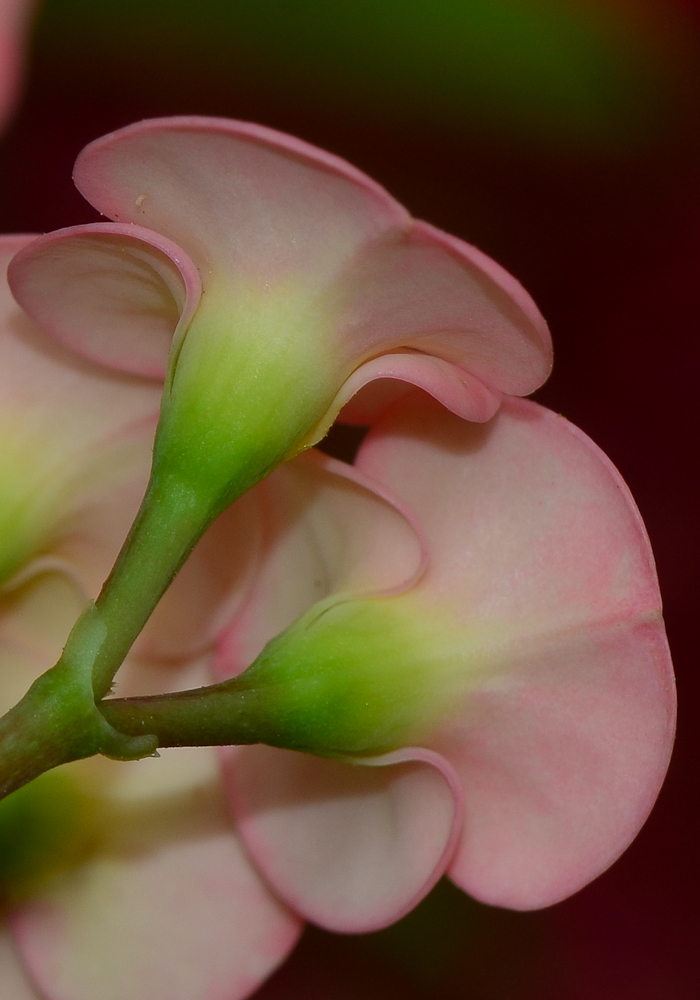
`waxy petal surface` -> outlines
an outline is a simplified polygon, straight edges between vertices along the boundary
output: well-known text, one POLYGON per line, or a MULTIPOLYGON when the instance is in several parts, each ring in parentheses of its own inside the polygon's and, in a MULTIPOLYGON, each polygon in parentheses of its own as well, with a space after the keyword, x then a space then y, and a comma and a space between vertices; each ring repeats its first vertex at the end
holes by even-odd
MULTIPOLYGON (((236 353, 252 338, 273 352, 282 340, 298 342, 300 350, 316 352, 324 376, 312 390, 319 398, 307 441, 317 440, 351 396, 371 380, 393 378, 419 385, 461 416, 486 421, 497 409, 502 393, 529 393, 546 379, 552 362, 548 328, 531 299, 517 281, 477 249, 414 219, 378 185, 344 161, 289 136, 246 123, 208 118, 172 118, 139 123, 95 141, 81 153, 74 176, 83 195, 118 225, 80 227, 43 238, 21 256, 13 267, 13 289, 25 309, 51 333, 91 357, 123 370, 152 374, 163 371, 168 333, 174 330, 172 280, 158 253, 183 270, 181 284, 188 291, 178 335, 199 338, 224 328, 236 353), (206 295, 198 316, 197 269, 206 295), (155 289, 152 271, 165 279, 164 288, 155 289), (77 281, 83 295, 66 293, 77 281)), ((193 364, 196 351, 188 340, 184 356, 193 364)))
POLYGON ((86 147, 77 160, 74 175, 77 188, 101 213, 119 222, 136 223, 161 233, 183 248, 202 270, 204 279, 210 273, 269 282, 298 273, 309 288, 321 289, 367 241, 409 221, 408 213, 377 184, 345 162, 302 141, 260 126, 223 119, 188 117, 143 121, 97 140, 86 147))
MULTIPOLYGON (((385 414, 360 449, 356 467, 378 486, 407 504, 420 526, 427 559, 421 574, 381 603, 392 610, 392 628, 404 613, 407 626, 424 620, 434 641, 423 650, 426 692, 424 746, 457 774, 465 812, 460 841, 447 869, 457 883, 485 902, 523 909, 545 906, 573 893, 610 865, 635 836, 652 806, 665 773, 673 737, 675 704, 671 666, 660 614, 660 600, 649 544, 636 508, 616 470, 588 438, 562 418, 529 402, 509 400, 488 425, 466 424, 423 396, 416 394, 385 414)), ((322 867, 297 882, 294 872, 301 843, 313 842, 320 828, 331 843, 337 829, 352 829, 355 806, 358 832, 350 838, 373 866, 369 827, 363 827, 363 783, 392 800, 392 767, 379 776, 346 779, 359 787, 335 803, 332 788, 343 788, 342 766, 272 750, 241 748, 230 764, 230 787, 250 852, 285 899, 324 926, 341 927, 336 902, 343 876, 322 874, 322 867), (297 796, 284 796, 278 783, 287 769, 297 796), (319 789, 310 806, 300 793, 304 782, 319 789), (288 844, 282 843, 285 824, 296 831, 288 844), (320 887, 333 885, 327 898, 320 887)), ((260 580, 220 646, 218 671, 238 673, 272 637, 311 606, 318 564, 333 568, 335 558, 321 535, 280 533, 272 556, 262 558, 260 580)), ((358 928, 363 890, 369 915, 378 916, 377 900, 355 874, 346 887, 346 928, 358 928)), ((357 551, 358 571, 366 575, 386 563, 387 554, 369 547, 357 551)), ((348 607, 357 594, 326 568, 327 591, 348 607)), ((345 516, 348 550, 362 517, 345 516)), ((362 867, 357 856, 344 870, 351 873, 362 867)), ((384 834, 378 821, 375 832, 379 852, 384 834)), ((403 821, 411 832, 413 815, 408 808, 403 821)), ((419 810, 420 793, 405 799, 419 810)))
POLYGON ((76 450, 105 439, 123 428, 130 428, 157 415, 160 387, 142 379, 124 377, 86 363, 69 351, 60 350, 52 339, 22 313, 4 281, 5 272, 13 256, 36 238, 29 236, 2 236, 0 240, 0 267, 3 280, 0 284, 0 328, 3 362, 0 378, 3 414, 17 407, 25 423, 43 426, 50 412, 52 421, 70 440, 70 445, 76 450), (85 420, 85 412, 90 412, 91 420, 85 420))
MULTIPOLYGON (((369 931, 391 923, 410 910, 438 880, 452 854, 461 824, 462 792, 451 766, 436 754, 416 748, 352 763, 327 760, 259 745, 224 751, 223 758, 235 813, 245 842, 256 864, 281 898, 306 918, 335 931, 369 931)), ((260 652, 265 642, 325 595, 339 591, 358 594, 402 592, 422 574, 424 558, 421 539, 407 512, 391 495, 367 483, 355 469, 313 451, 278 469, 253 491, 264 527, 258 576, 247 601, 220 642, 215 668, 219 678, 239 672, 260 652)))
MULTIPOLYGON (((165 752, 162 758, 119 770, 105 799, 95 856, 46 887, 41 897, 20 907, 12 916, 13 931, 34 979, 52 1000, 124 1000, 235 1000, 249 995, 294 946, 300 929, 300 923, 269 893, 251 866, 231 828, 222 795, 215 755, 205 748, 165 752)), ((104 795, 106 763, 98 760, 101 791, 104 795)))
MULTIPOLYGON (((392 495, 368 481, 352 467, 313 450, 278 468, 251 492, 249 502, 257 507, 261 545, 257 558, 256 575, 245 602, 221 635, 214 670, 218 680, 236 674, 249 665, 268 641, 319 600, 340 590, 349 593, 389 593, 407 588, 421 573, 425 556, 421 538, 411 514, 392 495)), ((248 524, 254 524, 252 512, 248 513, 248 524)), ((234 516, 241 501, 231 509, 234 516)))
POLYGON ((0 981, 2 985, 3 1000, 42 1000, 31 984, 27 973, 17 953, 13 942, 8 932, 4 931, 0 933, 0 981))
MULTIPOLYGON (((105 535, 110 554, 116 533, 124 537, 147 480, 150 451, 159 405, 158 385, 105 370, 81 359, 54 342, 18 308, 3 280, 0 284, 0 462, 0 523, 5 551, 1 551, 2 575, 6 580, 27 558, 51 553, 59 536, 76 551, 89 535, 96 544, 99 534, 105 535), (109 508, 97 524, 90 512, 104 500, 109 508)), ((0 269, 2 276, 13 254, 32 240, 32 236, 0 237, 0 269)), ((85 565, 89 590, 101 584, 112 563, 99 559, 100 567, 83 544, 82 560, 93 562, 92 568, 85 565)))
POLYGON ((393 233, 365 248, 343 276, 338 295, 343 300, 338 323, 340 341, 352 344, 357 357, 371 357, 397 346, 444 358, 497 390, 513 394, 528 393, 548 377, 551 363, 551 347, 548 328, 530 297, 512 276, 474 247, 423 222, 416 221, 407 229, 393 233))
POLYGON ((232 804, 245 842, 255 863, 278 894, 301 915, 320 925, 338 932, 369 932, 394 922, 418 904, 443 873, 452 854, 461 824, 462 799, 457 781, 449 765, 436 754, 414 749, 356 762, 336 761, 257 745, 224 752, 232 804))
POLYGON ((560 417, 526 401, 509 400, 491 424, 481 427, 461 423, 422 398, 400 408, 368 438, 358 457, 358 467, 398 493, 415 512, 425 532, 430 559, 426 572, 410 596, 411 606, 429 616, 445 615, 446 628, 464 632, 464 675, 472 678, 460 709, 447 716, 429 744, 453 762, 465 787, 464 837, 450 871, 456 881, 483 901, 518 908, 543 906, 565 897, 604 870, 627 846, 647 816, 665 774, 673 738, 675 705, 671 664, 660 615, 660 599, 648 540, 633 501, 612 464, 587 437, 560 417))
POLYGON ((117 370, 163 380, 166 372, 168 355, 178 323, 185 328, 200 300, 201 284, 198 271, 183 251, 168 240, 143 227, 108 224, 99 224, 66 228, 47 235, 16 255, 8 274, 15 297, 25 305, 32 318, 55 339, 78 354, 117 370))

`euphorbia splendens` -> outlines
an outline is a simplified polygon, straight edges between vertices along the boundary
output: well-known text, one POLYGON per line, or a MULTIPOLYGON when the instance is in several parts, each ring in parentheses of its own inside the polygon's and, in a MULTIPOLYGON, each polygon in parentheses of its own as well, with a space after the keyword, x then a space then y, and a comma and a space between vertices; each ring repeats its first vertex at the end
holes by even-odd
MULTIPOLYGON (((225 982, 228 997, 248 993, 284 956, 297 937, 300 921, 273 897, 251 865, 227 816, 213 751, 194 749, 142 764, 138 773, 101 757, 48 774, 0 805, 0 897, 32 978, 48 998, 117 1000, 211 996, 212 983, 225 982)), ((0 709, 5 712, 58 656, 75 619, 110 569, 147 483, 160 387, 89 363, 54 343, 21 313, 3 279, 8 261, 33 236, 0 237, 0 659, 0 709)), ((169 594, 170 614, 152 622, 127 666, 126 689, 138 694, 149 681, 169 687, 206 680, 195 659, 204 638, 189 593, 207 599, 207 620, 225 597, 232 580, 210 572, 208 549, 200 547, 183 578, 187 594, 169 594), (175 620, 181 656, 171 649, 175 620)), ((35 1000, 11 943, 0 932, 0 996, 5 1000, 35 1000)), ((220 553, 246 551, 235 524, 224 516, 207 542, 220 553)))
MULTIPOLYGON (((79 188, 114 222, 70 229, 41 238, 20 252, 11 268, 11 285, 22 306, 63 346, 139 380, 166 377, 150 484, 129 538, 102 592, 77 623, 60 662, 3 721, 6 788, 60 761, 100 751, 127 758, 163 746, 267 744, 222 751, 231 804, 250 854, 278 895, 300 914, 336 930, 368 930, 391 922, 417 902, 444 871, 481 900, 521 908, 547 905, 578 889, 612 862, 644 822, 663 778, 673 735, 673 687, 651 554, 638 514, 620 478, 593 444, 563 419, 512 396, 533 391, 550 370, 547 327, 522 287, 474 248, 414 220, 378 186, 346 164, 301 142, 255 126, 205 119, 172 119, 135 125, 89 146, 75 168, 79 188), (225 534, 204 574, 189 564, 135 648, 194 662, 207 653, 218 685, 176 693, 102 700, 121 662, 175 573, 206 528, 225 534), (344 406, 344 416, 373 426, 352 467, 304 450, 320 438, 344 406), (180 636, 167 633, 207 582, 217 597, 180 636), (15 739, 39 714, 48 722, 43 756, 15 739)), ((66 963, 51 911, 28 909, 22 943, 45 987, 70 1000, 94 996, 95 970, 82 956, 66 963)), ((182 999, 241 995, 244 989, 199 977, 182 999)))
MULTIPOLYGON (((526 393, 537 387, 550 371, 551 347, 547 327, 528 295, 507 273, 475 249, 415 220, 382 189, 346 163, 295 140, 255 126, 219 120, 188 118, 141 123, 90 145, 79 158, 75 176, 84 193, 117 223, 69 229, 40 239, 14 260, 10 274, 13 291, 29 313, 65 345, 119 370, 146 376, 167 374, 150 483, 134 528, 103 592, 78 622, 55 674, 46 676, 4 729, 23 730, 41 715, 43 731, 62 732, 44 766, 102 751, 102 720, 94 713, 71 718, 55 687, 70 676, 75 700, 85 706, 90 671, 92 692, 101 699, 142 626, 198 537, 225 507, 277 465, 321 438, 343 404, 368 381, 390 377, 425 388, 462 417, 484 421, 494 414, 503 393, 526 393)), ((0 784, 6 791, 30 777, 36 758, 21 760, 20 750, 0 784)), ((145 732, 122 756, 148 753, 145 732)))

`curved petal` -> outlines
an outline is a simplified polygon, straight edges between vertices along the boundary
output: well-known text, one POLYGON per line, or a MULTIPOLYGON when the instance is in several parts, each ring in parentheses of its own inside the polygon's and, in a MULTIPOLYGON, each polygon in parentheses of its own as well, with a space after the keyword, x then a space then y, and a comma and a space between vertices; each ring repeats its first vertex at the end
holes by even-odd
MULTIPOLYGON (((305 917, 333 930, 366 931, 391 923, 413 907, 443 873, 453 851, 461 821, 461 791, 450 766, 434 752, 415 749, 354 762, 324 760, 256 745, 224 753, 232 804, 244 839, 255 861, 277 893, 305 917)), ((391 593, 403 590, 421 575, 424 560, 418 533, 390 495, 368 483, 361 474, 328 457, 312 452, 277 470, 254 490, 266 528, 258 577, 246 604, 222 638, 214 668, 218 676, 228 676, 243 669, 272 637, 327 593, 391 593)))
MULTIPOLYGON (((546 379, 552 362, 548 328, 531 299, 516 281, 476 248, 411 218, 383 189, 345 162, 283 134, 241 122, 202 118, 172 118, 139 123, 91 143, 77 160, 75 176, 78 187, 101 212, 126 225, 86 227, 83 241, 78 230, 55 234, 32 247, 15 263, 14 289, 23 306, 58 337, 107 364, 152 375, 162 369, 163 349, 175 325, 170 294, 164 308, 150 274, 159 251, 178 265, 191 259, 202 274, 207 303, 191 328, 183 358, 198 372, 198 353, 189 340, 206 341, 220 368, 227 350, 245 358, 252 342, 261 358, 285 339, 295 344, 296 353, 320 352, 317 365, 303 365, 314 405, 309 408, 306 444, 319 439, 350 396, 369 380, 396 378, 422 386, 461 416, 485 421, 496 410, 502 392, 529 393, 546 379), (85 290, 84 300, 66 292, 74 278, 85 290), (390 363, 376 366, 376 357, 390 353, 390 363)), ((298 390, 299 373, 290 374, 285 391, 298 390)), ((193 312, 190 308, 179 324, 183 333, 193 312)), ((159 259, 154 269, 170 283, 159 259)), ((283 378, 272 365, 270 379, 283 378)))
POLYGON ((310 451, 278 469, 252 491, 262 522, 262 544, 258 559, 257 576, 246 601, 221 636, 213 671, 219 679, 241 672, 255 658, 266 643, 320 599, 338 590, 351 593, 389 593, 405 589, 422 573, 425 555, 420 533, 410 512, 396 499, 354 469, 319 452, 310 451))
POLYGON ((329 410, 327 420, 339 412, 342 422, 371 426, 385 409, 415 387, 423 389, 462 419, 485 422, 494 415, 501 403, 502 393, 491 388, 469 373, 439 358, 433 358, 421 353, 406 352, 398 354, 386 354, 361 365, 344 384, 329 410))
POLYGON ((592 442, 562 418, 529 402, 509 400, 490 425, 480 427, 459 422, 423 397, 399 407, 369 436, 358 457, 358 467, 395 491, 414 509, 425 531, 430 561, 423 577, 404 600, 410 614, 442 619, 462 640, 465 687, 428 743, 452 761, 465 787, 465 831, 451 871, 456 881, 485 902, 520 908, 543 906, 565 897, 604 870, 627 846, 647 816, 665 774, 673 738, 675 703, 670 659, 660 616, 660 599, 649 545, 639 515, 620 476, 592 442))
MULTIPOLYGON (((107 498, 108 511, 101 525, 108 531, 119 490, 134 488, 141 493, 145 485, 150 451, 159 404, 159 388, 154 384, 97 368, 54 343, 20 310, 3 281, 0 285, 0 422, 0 579, 6 579, 31 557, 46 551, 59 527, 71 514, 82 513, 96 495, 107 498)), ((3 272, 12 256, 33 237, 0 237, 0 268, 3 272)))
MULTIPOLYGON (((49 421, 68 437, 73 447, 82 447, 96 440, 104 439, 126 427, 134 426, 158 413, 160 387, 144 380, 121 376, 84 362, 70 351, 63 350, 23 313, 12 296, 3 279, 0 283, 0 347, 3 363, 0 369, 0 397, 3 412, 20 410, 23 419, 42 426, 49 421), (90 412, 90 420, 85 419, 86 412, 90 412)), ((12 257, 35 240, 35 236, 2 236, 0 240, 0 273, 3 277, 12 257)))
POLYGON ((147 229, 133 225, 99 224, 62 229, 35 240, 17 254, 8 271, 8 280, 16 298, 31 317, 63 345, 85 357, 117 370, 154 378, 165 378, 168 355, 178 323, 185 329, 199 302, 202 287, 197 270, 183 251, 168 240, 147 229))
POLYGON ((104 800, 97 824, 97 850, 81 867, 54 880, 39 897, 19 907, 11 916, 14 935, 34 979, 53 1000, 178 1000, 237 1000, 250 994, 294 946, 301 924, 264 887, 247 859, 230 825, 219 787, 215 755, 207 749, 188 749, 166 753, 159 761, 143 761, 131 767, 114 766, 119 772, 104 796, 106 761, 98 762, 97 791, 104 800))
POLYGON ((322 287, 360 246, 389 228, 407 223, 408 213, 377 184, 344 161, 292 137, 258 125, 215 118, 177 117, 141 122, 112 133, 86 146, 76 162, 74 177, 78 189, 103 214, 119 222, 137 223, 161 233, 182 247, 205 273, 217 272, 274 281, 291 274, 301 274, 308 286, 322 287))
POLYGON ((371 932, 395 921, 415 906, 439 879, 451 857, 461 823, 462 792, 449 764, 437 754, 413 749, 352 763, 318 758, 259 745, 225 752, 228 785, 234 810, 249 852, 276 892, 306 918, 334 932, 371 932))
POLYGON ((666 773, 674 731, 674 695, 672 681, 666 670, 670 659, 663 629, 657 622, 605 628, 551 643, 551 649, 541 642, 520 658, 514 656, 508 677, 475 690, 462 722, 435 742, 460 774, 467 804, 462 842, 449 872, 456 883, 484 902, 516 909, 533 909, 553 904, 569 896, 608 868, 635 838, 653 806, 666 773))
POLYGON ((16 951, 13 943, 7 931, 3 930, 0 934, 0 979, 2 983, 3 1000, 42 1000, 33 987, 16 951))
POLYGON ((415 221, 411 227, 369 244, 342 277, 337 295, 343 304, 337 321, 340 340, 352 344, 357 357, 371 356, 397 345, 446 359, 497 390, 513 394, 529 393, 547 378, 551 367, 551 341, 547 325, 528 294, 512 276, 474 247, 427 224, 415 221))
POLYGON ((431 561, 419 584, 421 602, 446 606, 459 622, 498 622, 500 637, 557 634, 580 625, 659 617, 661 602, 649 542, 629 491, 608 459, 583 433, 559 416, 531 402, 508 399, 501 413, 487 425, 474 425, 458 420, 418 392, 390 413, 366 438, 355 461, 357 468, 401 497, 414 513, 424 532, 431 561))

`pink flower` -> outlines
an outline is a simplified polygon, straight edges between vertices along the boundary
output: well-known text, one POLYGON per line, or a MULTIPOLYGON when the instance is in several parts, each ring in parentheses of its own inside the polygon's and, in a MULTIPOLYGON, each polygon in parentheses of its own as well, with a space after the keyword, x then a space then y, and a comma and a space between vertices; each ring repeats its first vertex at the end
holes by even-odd
POLYGON ((155 456, 162 473, 230 502, 274 466, 322 438, 342 407, 366 384, 375 383, 352 404, 351 419, 368 420, 401 386, 419 385, 465 419, 484 421, 494 415, 503 394, 530 393, 546 379, 552 362, 548 329, 530 297, 512 277, 478 250, 412 217, 377 184, 343 161, 295 139, 258 126, 216 119, 174 118, 140 123, 93 142, 78 158, 74 176, 79 188, 99 211, 116 221, 60 231, 43 238, 15 260, 10 277, 14 293, 27 311, 57 339, 86 356, 127 372, 168 378, 155 456))
MULTIPOLYGON (((0 978, 3 1000, 35 1000, 34 985, 52 1000, 222 997, 226 1000, 250 992, 288 952, 298 936, 300 921, 272 896, 248 860, 227 816, 214 751, 194 747, 142 762, 137 769, 98 757, 48 774, 0 805, 2 840, 2 895, 15 945, 5 931, 0 934, 0 978), (13 834, 17 851, 7 852, 13 834)), ((20 312, 3 280, 8 260, 34 237, 0 237, 0 603, 1 711, 11 708, 35 677, 54 663, 77 616, 107 575, 139 504, 148 476, 161 388, 150 381, 121 375, 83 360, 52 341, 20 312)), ((191 643, 184 656, 165 665, 148 654, 163 627, 156 619, 125 667, 124 690, 138 692, 150 681, 161 689, 196 682, 203 674, 191 643)), ((224 518, 188 568, 190 588, 210 605, 231 581, 230 571, 215 580, 208 571, 206 544, 220 548, 222 531, 234 538, 224 518)), ((196 607, 185 617, 177 591, 169 599, 179 608, 180 642, 198 634, 196 607)))
POLYGON ((281 897, 306 918, 336 931, 367 931, 383 926, 407 912, 444 872, 480 901, 522 910, 550 905, 576 891, 607 868, 629 844, 648 815, 666 771, 674 733, 675 695, 651 552, 638 512, 617 472, 589 439, 564 419, 529 402, 510 400, 486 426, 463 422, 417 393, 384 414, 362 447, 352 472, 327 459, 286 466, 259 487, 263 543, 258 575, 247 602, 221 639, 215 667, 220 676, 238 672, 252 661, 246 691, 279 686, 279 707, 272 720, 278 745, 309 747, 335 760, 264 746, 240 747, 225 754, 228 784, 241 832, 257 865, 281 897), (384 498, 397 497, 395 512, 362 490, 369 481, 384 498))
POLYGON ((0 127, 4 127, 15 105, 22 67, 22 40, 28 26, 34 3, 29 0, 1 0, 0 5, 0 127))
MULTIPOLYGON (((259 745, 223 751, 224 770, 238 829, 259 872, 294 913, 333 929, 356 931, 384 926, 410 909, 444 872, 479 899, 520 909, 547 905, 575 891, 611 864, 640 828, 663 779, 673 735, 674 695, 652 558, 638 514, 619 476, 591 442, 563 419, 511 396, 536 389, 550 368, 550 338, 535 306, 517 283, 475 249, 414 220, 376 184, 336 158, 266 129, 218 120, 174 119, 136 125, 90 145, 77 162, 77 184, 113 222, 51 233, 20 252, 12 266, 11 285, 23 307, 62 345, 125 374, 166 378, 153 473, 205 497, 208 515, 240 498, 207 535, 140 639, 117 694, 177 689, 198 683, 207 664, 229 681, 213 694, 211 743, 244 742, 243 722, 259 745), (321 438, 342 408, 344 416, 374 425, 352 468, 304 449, 321 438)), ((188 889, 204 908, 213 885, 220 918, 206 926, 207 961, 190 960, 189 942, 205 947, 184 921, 169 863, 183 865, 155 830, 151 881, 102 859, 20 910, 14 926, 36 981, 57 1000, 151 996, 189 1000, 243 996, 289 947, 299 924, 266 896, 241 854, 232 869, 251 880, 268 953, 249 948, 248 980, 234 972, 241 953, 228 953, 221 940, 239 931, 240 898, 209 864, 217 854, 197 830, 187 846, 204 852, 203 868, 188 863, 188 889), (147 904, 167 907, 158 954, 139 950, 141 923, 120 924, 127 942, 94 918, 95 899, 112 895, 134 913, 129 894, 146 886, 147 904)), ((171 699, 104 702, 107 721, 127 733, 132 711, 164 744, 188 740, 170 724, 171 699)), ((125 784, 151 796, 164 764, 121 765, 125 784)), ((172 751, 172 781, 189 788, 188 767, 177 762, 190 751, 172 751)))

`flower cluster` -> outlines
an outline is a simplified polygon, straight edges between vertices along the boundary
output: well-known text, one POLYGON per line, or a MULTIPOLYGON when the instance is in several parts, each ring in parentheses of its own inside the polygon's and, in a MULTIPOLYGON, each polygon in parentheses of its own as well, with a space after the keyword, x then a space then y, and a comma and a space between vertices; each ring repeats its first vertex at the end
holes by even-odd
POLYGON ((551 365, 550 334, 535 305, 517 282, 478 250, 413 218, 378 185, 334 156, 262 127, 217 119, 179 118, 142 122, 90 144, 75 165, 78 188, 109 221, 38 237, 3 237, 0 248, 9 279, 0 296, 0 648, 2 652, 0 778, 13 793, 0 807, 0 836, 8 846, 4 888, 11 938, 2 945, 2 981, 22 1000, 38 989, 53 1000, 235 1000, 251 993, 293 946, 304 919, 338 931, 369 931, 397 920, 445 874, 479 900, 520 910, 550 905, 579 889, 615 861, 643 824, 663 780, 673 736, 674 693, 653 562, 640 516, 616 470, 589 439, 561 417, 521 398, 541 385, 551 365), (337 417, 370 428, 351 466, 313 449, 337 417))

